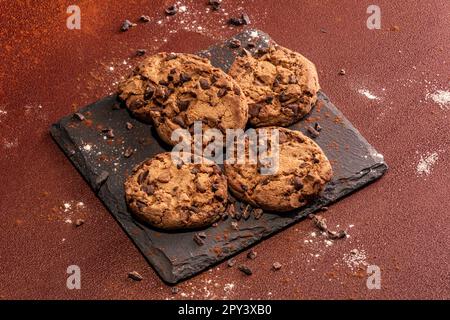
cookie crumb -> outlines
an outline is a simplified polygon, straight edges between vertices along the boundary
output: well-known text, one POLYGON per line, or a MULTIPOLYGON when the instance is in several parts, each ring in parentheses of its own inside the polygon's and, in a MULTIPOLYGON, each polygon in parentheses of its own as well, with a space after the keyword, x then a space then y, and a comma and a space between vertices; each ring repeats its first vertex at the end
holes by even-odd
POLYGON ((175 5, 173 5, 165 9, 165 13, 170 16, 175 15, 177 12, 178 14, 178 7, 175 5))
POLYGON ((136 26, 136 24, 131 22, 132 21, 126 20, 122 23, 121 29, 119 29, 123 32, 126 32, 127 31, 132 27, 136 26))
POLYGON ((78 227, 84 224, 86 222, 82 219, 76 219, 75 224, 76 227, 78 227))
POLYGON ((345 75, 346 73, 345 69, 341 69, 338 73, 340 75, 345 75))
POLYGON ((282 267, 281 263, 277 262, 274 262, 272 266, 272 269, 275 271, 277 271, 281 269, 282 267))
POLYGON ((150 18, 148 15, 143 15, 140 17, 140 21, 143 22, 150 22, 151 19, 150 18))
POLYGON ((231 268, 232 267, 235 265, 236 261, 235 259, 229 259, 227 262, 227 266, 231 268))
POLYGON ((238 270, 245 274, 249 276, 253 274, 252 270, 247 266, 245 265, 240 265, 239 267, 238 265, 238 270))
POLYGON ((142 56, 146 54, 146 50, 144 49, 139 49, 136 51, 136 55, 138 56, 142 56))
POLYGON ((251 260, 252 260, 256 259, 257 255, 257 253, 254 249, 250 249, 250 250, 247 254, 247 258, 251 260))

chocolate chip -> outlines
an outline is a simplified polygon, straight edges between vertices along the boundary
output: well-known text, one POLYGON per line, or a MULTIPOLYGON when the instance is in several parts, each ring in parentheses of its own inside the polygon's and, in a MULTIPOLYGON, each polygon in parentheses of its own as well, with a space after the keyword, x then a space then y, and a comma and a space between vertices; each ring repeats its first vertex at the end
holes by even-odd
POLYGON ((266 97, 265 101, 267 104, 271 104, 273 101, 274 97, 273 96, 270 96, 266 97))
POLYGON ((124 153, 124 157, 127 158, 131 157, 134 152, 134 149, 130 148, 127 148, 124 153))
POLYGON ((172 121, 180 126, 180 127, 185 128, 186 128, 186 123, 184 121, 182 116, 180 115, 175 116, 172 120, 172 121))
POLYGON ((76 227, 78 227, 84 224, 86 222, 82 219, 76 219, 75 224, 76 227))
POLYGON ((131 271, 133 272, 129 272, 128 275, 129 278, 136 281, 140 281, 143 280, 143 276, 141 275, 136 271, 131 271))
POLYGON ((133 127, 134 127, 132 123, 128 122, 126 122, 126 129, 129 130, 133 129, 133 127))
POLYGON ((149 174, 149 171, 145 171, 139 175, 137 180, 139 184, 142 184, 147 178, 149 174))
POLYGON ((241 90, 238 86, 234 86, 233 89, 234 93, 238 96, 242 95, 241 94, 241 90))
POLYGON ((314 125, 314 129, 319 132, 323 129, 322 128, 319 124, 319 123, 316 122, 314 125))
POLYGON ((158 83, 160 84, 158 85, 167 86, 169 85, 169 82, 164 80, 160 80, 158 83))
POLYGON ((303 189, 304 186, 302 182, 301 178, 297 177, 294 177, 293 182, 294 187, 296 190, 300 190, 303 189))
POLYGON ((151 19, 150 18, 148 15, 143 15, 140 17, 140 21, 145 22, 150 22, 151 19))
POLYGON ((290 98, 285 92, 281 92, 279 96, 278 97, 279 101, 283 103, 283 102, 287 102, 290 98))
POLYGON ((165 13, 168 15, 175 15, 178 11, 178 7, 175 5, 173 5, 165 9, 165 13))
POLYGON ((210 85, 208 81, 208 80, 202 78, 202 79, 199 80, 200 86, 203 90, 205 90, 210 89, 210 85))
POLYGON ((188 109, 190 102, 191 101, 185 100, 178 100, 177 102, 177 106, 180 112, 182 112, 188 109))
POLYGON ((123 32, 127 31, 132 27, 136 26, 136 24, 129 21, 130 20, 125 20, 122 24, 120 31, 121 30, 123 32))
POLYGON ((281 269, 282 267, 282 265, 278 262, 274 262, 272 266, 272 269, 275 271, 277 271, 281 269))
POLYGON ((140 209, 142 210, 143 209, 147 207, 147 204, 145 202, 138 200, 136 202, 136 206, 140 209))
POLYGON ((74 116, 74 118, 79 119, 77 120, 83 121, 85 120, 85 116, 82 114, 80 113, 76 113, 72 116, 74 116))
POLYGON ((226 199, 225 198, 223 194, 215 192, 217 193, 214 194, 214 199, 215 197, 218 201, 222 201, 226 199))
POLYGON ((146 50, 144 49, 139 49, 136 51, 136 55, 138 56, 142 56, 146 54, 146 50))
POLYGON ((246 192, 247 190, 248 192, 248 187, 246 185, 242 185, 241 183, 241 186, 242 190, 246 192))
POLYGON ((249 17, 246 13, 244 13, 241 18, 243 22, 243 24, 247 25, 251 24, 251 21, 249 17))
POLYGON ((153 96, 155 92, 156 91, 154 86, 150 84, 146 87, 144 94, 144 99, 148 100, 152 99, 153 96))
POLYGON ((212 189, 214 192, 218 190, 219 188, 219 184, 215 183, 212 184, 212 189))
POLYGON ((307 129, 308 133, 314 138, 318 137, 320 134, 317 130, 310 126, 308 126, 307 129))
POLYGON ((149 196, 154 194, 155 190, 155 189, 154 185, 146 185, 144 186, 140 189, 144 192, 148 195, 149 195, 149 196))
POLYGON ((189 74, 183 73, 180 76, 180 82, 183 83, 190 81, 192 79, 191 76, 187 75, 189 74))
POLYGON ((227 92, 226 88, 220 88, 218 92, 217 91, 217 96, 220 98, 224 97, 227 93, 227 92))
POLYGON ((241 41, 237 39, 232 39, 231 41, 230 39, 229 46, 231 48, 239 48, 241 45, 241 41))
POLYGON ((212 7, 212 10, 216 11, 220 9, 221 4, 221 0, 209 0, 208 4, 212 7))
POLYGON ((254 218, 257 220, 259 220, 263 214, 263 210, 259 208, 255 208, 257 209, 254 209, 253 214, 254 214, 254 218))
POLYGON ((228 20, 228 24, 235 26, 242 26, 244 23, 244 21, 240 18, 233 17, 228 20))
POLYGON ((227 262, 227 266, 231 268, 232 267, 236 264, 236 260, 234 259, 229 259, 227 262))
POLYGON ((252 271, 249 267, 244 265, 240 265, 239 267, 238 265, 238 270, 249 276, 252 275, 253 272, 252 271))
POLYGON ((254 249, 250 249, 250 250, 247 254, 247 258, 251 260, 252 260, 256 259, 257 255, 257 253, 254 249))
POLYGON ((162 87, 158 87, 155 92, 155 97, 157 98, 164 99, 162 100, 166 99, 167 95, 167 90, 162 87))
POLYGON ((203 239, 198 235, 200 234, 195 234, 193 238, 194 242, 199 246, 203 246, 205 243, 204 239, 203 239))
POLYGON ((249 115, 253 117, 257 116, 259 114, 260 110, 262 107, 262 105, 260 104, 253 104, 249 106, 249 115))

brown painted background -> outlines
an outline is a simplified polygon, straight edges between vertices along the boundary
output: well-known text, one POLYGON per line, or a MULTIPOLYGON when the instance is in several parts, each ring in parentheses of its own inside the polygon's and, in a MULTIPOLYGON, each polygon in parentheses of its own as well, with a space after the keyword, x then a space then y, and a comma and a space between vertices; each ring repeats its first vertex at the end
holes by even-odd
POLYGON ((447 0, 421 1, 274 1, 224 1, 221 13, 206 12, 206 1, 185 0, 186 12, 166 19, 164 9, 172 1, 74 1, 81 9, 81 30, 70 30, 66 28, 67 8, 73 1, 0 1, 0 210, 0 298, 127 299, 205 298, 244 299, 313 299, 450 298, 450 175, 448 171, 450 138, 450 105, 433 101, 432 95, 439 90, 449 92, 450 4, 447 0), (49 136, 49 126, 61 117, 114 91, 115 85, 139 61, 134 56, 136 49, 144 48, 150 53, 161 51, 195 52, 238 32, 241 28, 225 26, 227 18, 247 12, 254 27, 267 32, 280 44, 301 52, 317 65, 323 90, 361 132, 385 157, 391 169, 382 179, 334 205, 323 215, 332 229, 347 229, 351 237, 327 247, 322 236, 310 236, 316 231, 309 220, 288 229, 256 246, 257 259, 249 261, 244 253, 237 257, 238 263, 245 262, 255 272, 250 278, 225 263, 179 285, 180 292, 176 295, 160 280, 49 136), (367 290, 364 264, 377 264, 382 270, 382 290, 367 290), (82 290, 66 289, 66 268, 72 264, 80 265, 82 290), (382 30, 368 30, 366 9, 372 3, 381 7, 382 30), (135 21, 143 14, 151 15, 152 21, 124 33, 118 31, 124 19, 135 21), (146 278, 139 283, 128 279, 126 274, 135 269, 146 278), (420 162, 431 158, 427 173, 416 169, 420 162), (77 229, 69 222, 81 217, 87 222, 77 229), (284 266, 274 273, 270 267, 276 260, 284 266), (361 259, 349 258, 353 249, 359 250, 361 259), (346 75, 338 75, 339 69, 345 69, 346 75), (370 100, 364 93, 377 97, 370 100))

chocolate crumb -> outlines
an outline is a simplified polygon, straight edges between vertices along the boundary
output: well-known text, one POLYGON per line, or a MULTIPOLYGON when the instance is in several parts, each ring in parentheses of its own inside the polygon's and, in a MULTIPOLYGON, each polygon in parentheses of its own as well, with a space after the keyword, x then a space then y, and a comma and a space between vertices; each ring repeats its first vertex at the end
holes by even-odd
POLYGON ((243 19, 234 17, 233 17, 228 20, 228 22, 229 24, 235 26, 240 26, 244 25, 244 23, 243 19))
POLYGON ((320 134, 317 130, 310 126, 308 126, 307 129, 308 133, 314 138, 318 137, 320 134))
POLYGON ((249 276, 253 274, 252 270, 247 266, 243 265, 239 265, 241 266, 238 266, 238 270, 249 276))
POLYGON ((318 132, 320 132, 322 129, 323 128, 319 125, 320 124, 316 122, 314 125, 314 129, 318 132))
POLYGON ((139 281, 143 280, 142 274, 141 276, 137 271, 133 271, 128 273, 128 277, 132 279, 132 280, 139 281))
POLYGON ((82 219, 77 219, 75 222, 75 226, 78 227, 84 224, 86 222, 82 219))
POLYGON ((272 266, 273 270, 276 271, 280 270, 282 266, 281 263, 277 262, 274 262, 272 266))
POLYGON ((127 31, 132 27, 136 26, 136 24, 129 21, 130 20, 125 20, 122 24, 120 31, 121 30, 123 32, 127 31))
POLYGON ((229 259, 227 262, 227 266, 231 268, 232 267, 235 265, 236 261, 235 259, 229 259))
POLYGON ((138 56, 142 56, 146 54, 146 50, 144 49, 139 49, 136 51, 136 55, 138 56))
POLYGON ((175 5, 173 5, 165 9, 165 13, 168 15, 175 15, 178 11, 178 7, 175 5))
POLYGON ((212 10, 217 11, 220 9, 221 4, 221 0, 209 0, 208 4, 211 6, 212 10))
POLYGON ((85 116, 83 114, 79 113, 75 113, 74 116, 74 118, 79 119, 77 120, 83 121, 85 120, 85 116))
POLYGON ((256 259, 257 255, 257 253, 254 249, 250 249, 250 250, 247 254, 247 258, 251 260, 252 260, 256 259))

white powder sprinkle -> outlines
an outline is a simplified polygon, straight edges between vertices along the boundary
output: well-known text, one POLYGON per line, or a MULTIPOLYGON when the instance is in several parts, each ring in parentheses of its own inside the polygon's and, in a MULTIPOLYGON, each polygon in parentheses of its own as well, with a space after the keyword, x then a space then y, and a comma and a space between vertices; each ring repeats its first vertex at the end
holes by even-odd
POLYGON ((426 100, 431 100, 435 103, 439 105, 439 106, 442 110, 446 109, 446 110, 450 109, 450 91, 438 90, 430 94, 429 92, 426 96, 426 100))
POLYGON ((371 93, 369 90, 365 89, 359 89, 358 92, 359 93, 363 95, 369 99, 370 100, 379 100, 380 98, 371 93))
POLYGON ((356 269, 360 267, 367 266, 368 264, 366 260, 367 258, 365 250, 352 249, 349 253, 344 254, 343 259, 347 266, 352 270, 356 269))
POLYGON ((432 166, 436 163, 438 159, 438 155, 436 151, 432 153, 428 153, 424 155, 422 155, 417 165, 416 170, 419 175, 429 175, 431 174, 432 166))

